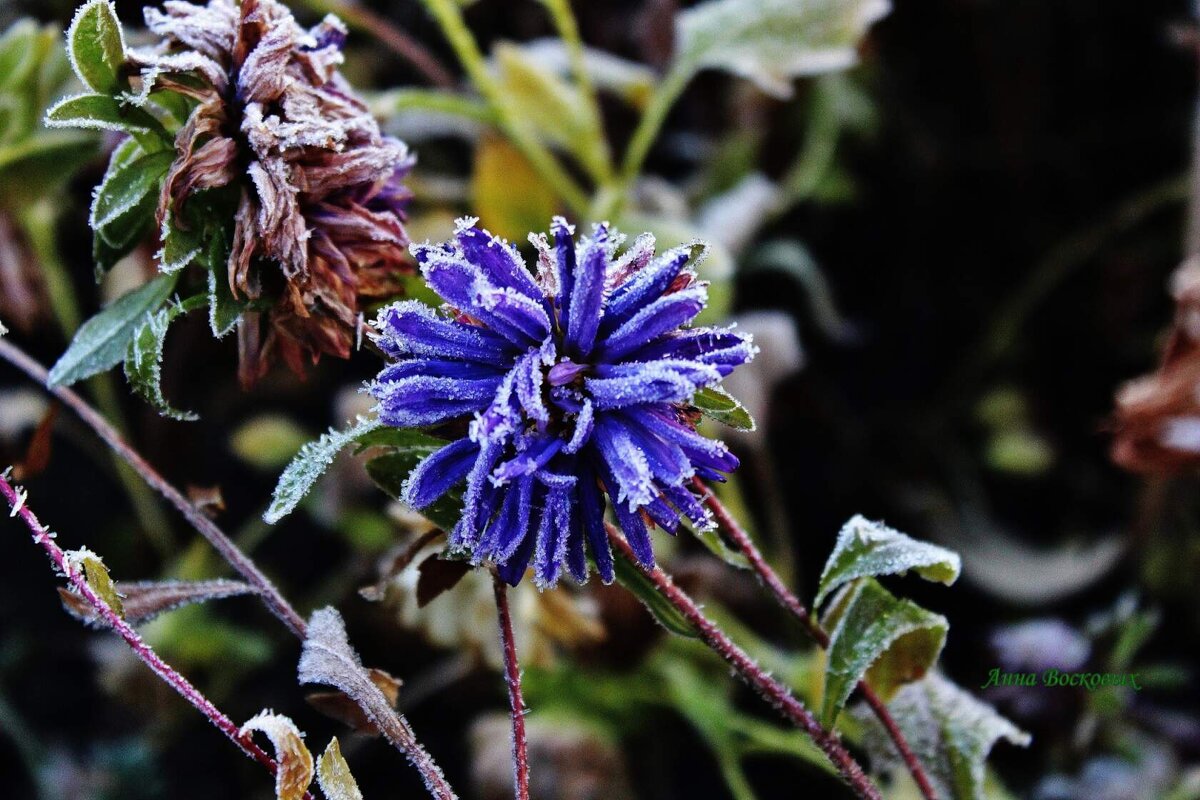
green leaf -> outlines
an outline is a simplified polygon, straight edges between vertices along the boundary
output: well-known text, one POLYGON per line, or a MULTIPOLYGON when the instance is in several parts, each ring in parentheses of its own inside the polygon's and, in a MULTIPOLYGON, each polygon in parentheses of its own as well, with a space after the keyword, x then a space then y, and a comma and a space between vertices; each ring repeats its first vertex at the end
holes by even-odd
POLYGON ((872 522, 856 514, 840 531, 837 542, 824 568, 813 607, 819 607, 825 597, 842 584, 858 578, 905 574, 908 570, 915 570, 924 579, 950 585, 957 579, 961 569, 961 560, 957 554, 947 549, 913 539, 880 523, 872 522))
POLYGON ((37 45, 39 30, 37 23, 31 19, 26 18, 19 20, 10 26, 0 38, 0 92, 18 91, 28 86, 28 81, 37 65, 39 53, 37 45))
MULTIPOLYGON (((957 800, 985 800, 985 760, 996 742, 1002 738, 1015 745, 1026 747, 1032 738, 988 706, 936 672, 932 672, 922 680, 902 688, 888 706, 892 716, 924 768, 938 797, 957 800)), ((906 767, 891 738, 870 711, 864 708, 854 710, 854 715, 864 726, 864 744, 869 754, 873 771, 898 775, 907 772, 906 767)))
POLYGON ((232 451, 249 465, 264 471, 280 469, 290 461, 311 437, 310 433, 295 423, 290 417, 280 414, 264 414, 248 420, 233 432, 230 441, 232 451))
POLYGON ((756 424, 753 418, 740 402, 719 386, 712 386, 701 389, 693 398, 692 403, 706 416, 738 430, 751 431, 756 430, 756 424))
POLYGON ((124 153, 117 151, 102 182, 97 188, 91 210, 89 222, 93 230, 115 249, 132 248, 142 237, 152 222, 154 209, 157 203, 159 187, 173 160, 173 152, 161 151, 138 156, 127 162, 123 160, 124 153))
POLYGON ((856 47, 868 27, 890 11, 889 0, 711 0, 678 13, 675 24, 676 68, 686 74, 706 68, 725 70, 751 80, 764 91, 779 97, 790 97, 792 78, 848 68, 857 62, 856 47))
POLYGON ((46 126, 52 128, 77 128, 107 131, 123 131, 135 136, 148 149, 162 149, 171 142, 171 138, 159 121, 145 110, 134 106, 123 104, 112 97, 100 94, 82 94, 65 98, 48 110, 45 117, 46 126))
POLYGON ((207 234, 208 238, 206 259, 208 269, 207 278, 209 305, 209 319, 211 331, 218 338, 223 338, 235 329, 242 314, 246 311, 248 302, 236 299, 229 285, 228 259, 231 241, 229 233, 222 227, 214 231, 210 228, 207 234))
POLYGON ((74 71, 82 82, 96 92, 106 94, 114 94, 122 89, 121 69, 125 61, 125 50, 122 29, 111 0, 92 0, 78 10, 67 32, 68 51, 74 71))
POLYGON ((94 134, 72 131, 39 131, 37 135, 0 149, 0 183, 5 189, 0 205, 15 208, 26 206, 53 193, 70 180, 78 169, 93 158, 98 148, 98 141, 94 134))
POLYGON ((204 230, 200 224, 192 224, 187 227, 182 227, 172 211, 168 210, 164 218, 160 235, 162 246, 156 254, 160 271, 169 274, 183 269, 199 258, 204 250, 204 230))
POLYGON ((900 685, 921 679, 935 663, 944 645, 949 626, 945 618, 924 609, 908 600, 898 599, 873 579, 865 578, 854 582, 839 595, 821 623, 830 632, 822 713, 823 726, 831 727, 857 683, 864 678, 886 701, 900 685))
POLYGON ((341 752, 338 739, 334 736, 317 763, 317 779, 322 792, 328 800, 363 800, 363 796, 341 752))
POLYGON ((317 440, 304 445, 282 474, 274 491, 272 501, 264 516, 264 520, 273 525, 292 512, 303 498, 309 493, 319 477, 323 474, 340 451, 355 441, 358 437, 383 425, 379 419, 360 416, 350 427, 340 431, 331 429, 317 440))
POLYGON ((50 370, 48 382, 50 386, 64 386, 106 370, 121 362, 136 331, 145 321, 146 314, 156 310, 163 304, 173 291, 177 276, 161 275, 145 285, 121 297, 80 327, 67 350, 50 370))
POLYGON ((495 136, 484 136, 476 149, 471 186, 472 207, 479 216, 483 226, 499 237, 519 241, 530 231, 540 230, 558 208, 556 195, 528 161, 513 145, 495 136))
POLYGON ((136 331, 128 347, 124 364, 125 375, 134 391, 153 406, 160 415, 180 421, 196 421, 199 417, 194 412, 176 410, 164 397, 161 386, 161 365, 166 334, 173 319, 205 302, 203 297, 194 297, 183 303, 173 303, 157 311, 149 312, 144 323, 136 331))
POLYGON ((750 569, 751 565, 747 557, 724 541, 716 527, 700 528, 693 523, 685 516, 681 514, 681 521, 684 527, 702 544, 711 552, 727 564, 739 569, 750 569))
POLYGON ((681 612, 659 593, 653 583, 640 567, 621 557, 616 557, 614 561, 615 580, 633 594, 662 626, 671 633, 690 638, 698 638, 698 633, 681 612))
MULTIPOLYGON (((637 109, 644 109, 651 97, 657 79, 654 71, 644 64, 624 59, 609 52, 584 46, 583 51, 583 65, 591 81, 598 90, 610 92, 615 96, 637 109)), ((568 48, 562 40, 557 38, 545 38, 524 44, 523 49, 529 59, 565 77, 570 76, 571 68, 568 48)))
MULTIPOLYGON (((366 471, 376 485, 393 499, 399 499, 408 476, 422 460, 448 444, 448 442, 414 430, 390 428, 380 428, 359 439, 358 453, 373 447, 382 447, 390 451, 367 462, 366 471)), ((418 512, 447 532, 456 526, 461 516, 462 506, 461 491, 456 488, 418 512)))
POLYGON ((87 548, 67 552, 68 561, 76 569, 82 569, 86 583, 119 617, 124 617, 124 611, 121 597, 101 557, 87 548))

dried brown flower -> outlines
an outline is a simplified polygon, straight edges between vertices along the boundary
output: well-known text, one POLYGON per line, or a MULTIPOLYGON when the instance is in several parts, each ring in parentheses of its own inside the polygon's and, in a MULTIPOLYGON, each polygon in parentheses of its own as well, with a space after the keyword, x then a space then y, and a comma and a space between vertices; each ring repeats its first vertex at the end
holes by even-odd
POLYGON ((1194 257, 1182 264, 1172 277, 1171 290, 1176 303, 1175 320, 1158 371, 1128 383, 1117 392, 1113 425, 1115 433, 1111 456, 1120 466, 1133 471, 1151 473, 1171 473, 1200 465, 1200 257, 1194 257))
POLYGON ((197 191, 230 186, 240 187, 228 266, 228 285, 235 298, 259 302, 239 320, 240 374, 244 384, 258 379, 277 356, 299 373, 323 353, 347 358, 359 334, 361 301, 397 294, 400 276, 409 270, 403 208, 410 195, 400 181, 414 162, 403 143, 384 134, 338 70, 347 29, 332 15, 310 30, 301 29, 286 7, 275 0, 212 0, 206 5, 170 0, 161 9, 146 10, 147 27, 163 39, 156 47, 134 53, 144 91, 168 89, 198 102, 176 137, 177 157, 165 180, 158 208, 159 222, 184 226, 184 207, 197 191))

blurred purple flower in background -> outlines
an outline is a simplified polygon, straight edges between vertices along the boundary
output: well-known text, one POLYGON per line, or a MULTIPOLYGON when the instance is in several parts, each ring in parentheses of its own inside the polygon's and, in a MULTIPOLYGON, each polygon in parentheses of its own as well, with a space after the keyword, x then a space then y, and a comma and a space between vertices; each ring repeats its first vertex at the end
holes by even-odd
POLYGON ((453 241, 413 248, 427 282, 446 302, 450 311, 442 315, 414 300, 384 308, 376 322, 376 342, 396 363, 384 369, 370 388, 384 423, 399 427, 430 426, 473 416, 465 435, 425 459, 409 476, 403 499, 416 508, 426 507, 465 479, 463 513, 451 536, 451 548, 470 552, 474 563, 491 558, 509 584, 518 584, 532 558, 538 586, 554 586, 563 566, 579 581, 588 577, 585 539, 603 581, 613 580, 613 562, 604 525, 604 495, 611 497, 616 519, 641 563, 655 563, 647 528, 653 523, 673 533, 685 518, 698 525, 709 525, 708 513, 687 485, 693 476, 719 481, 739 463, 725 445, 695 432, 696 411, 690 404, 698 390, 715 385, 756 353, 749 337, 727 328, 686 327, 704 308, 708 291, 688 266, 691 247, 679 247, 654 258, 654 237, 644 234, 618 258, 622 238, 601 225, 575 243, 572 226, 556 217, 551 238, 530 236, 539 253, 536 278, 513 247, 463 220, 453 241))

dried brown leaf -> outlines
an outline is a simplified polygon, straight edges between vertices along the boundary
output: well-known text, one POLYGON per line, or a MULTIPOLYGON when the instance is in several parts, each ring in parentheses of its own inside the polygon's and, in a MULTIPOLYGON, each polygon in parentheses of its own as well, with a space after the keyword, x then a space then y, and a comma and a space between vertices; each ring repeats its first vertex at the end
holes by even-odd
MULTIPOLYGON (((341 691, 310 693, 306 698, 310 705, 322 713, 347 725, 358 733, 370 736, 379 736, 381 732, 354 700, 341 691)), ((371 668, 367 671, 371 681, 382 691, 390 706, 394 707, 398 699, 402 682, 383 670, 371 668)))
POLYGON ((202 513, 211 518, 215 517, 226 508, 220 486, 202 487, 189 484, 186 488, 188 500, 202 513))
POLYGON ((416 593, 418 607, 423 607, 443 593, 453 588, 472 568, 469 562, 458 560, 445 560, 435 554, 422 562, 418 568, 419 574, 416 593))
MULTIPOLYGON (((256 593, 255 587, 239 581, 218 579, 206 581, 139 581, 135 582, 119 581, 115 583, 116 590, 122 601, 125 620, 135 625, 145 622, 160 614, 189 604, 256 593)), ((85 600, 69 590, 60 588, 60 594, 67 612, 90 624, 98 624, 97 616, 85 600)))
POLYGON ((239 732, 243 736, 255 731, 260 731, 266 735, 274 748, 278 768, 276 774, 276 800, 302 800, 314 776, 314 760, 303 741, 301 733, 290 718, 264 710, 244 724, 239 732))

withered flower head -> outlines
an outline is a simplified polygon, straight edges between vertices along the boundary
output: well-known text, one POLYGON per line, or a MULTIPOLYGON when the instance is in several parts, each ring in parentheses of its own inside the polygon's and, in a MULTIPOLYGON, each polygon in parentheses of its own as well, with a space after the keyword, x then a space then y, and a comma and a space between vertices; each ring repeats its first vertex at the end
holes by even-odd
POLYGON ((299 26, 287 8, 275 0, 211 0, 206 5, 170 0, 160 9, 146 9, 147 27, 163 39, 156 47, 134 52, 144 88, 167 89, 194 99, 198 103, 176 136, 176 158, 165 180, 158 208, 159 222, 186 226, 185 205, 201 189, 240 188, 228 265, 228 285, 234 296, 266 310, 265 322, 257 312, 246 312, 239 321, 240 375, 245 384, 263 375, 276 354, 297 372, 324 353, 347 358, 360 328, 359 301, 396 294, 399 276, 410 268, 405 260, 404 206, 410 194, 400 182, 414 161, 403 143, 385 135, 338 70, 347 29, 331 15, 309 31, 299 26))
POLYGON ((1158 371, 1128 383, 1117 392, 1113 425, 1115 433, 1112 454, 1114 460, 1121 466, 1134 471, 1152 473, 1170 473, 1200 465, 1200 258, 1192 258, 1182 264, 1172 277, 1171 286, 1176 303, 1175 321, 1158 371))

